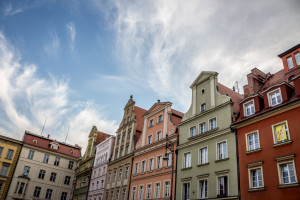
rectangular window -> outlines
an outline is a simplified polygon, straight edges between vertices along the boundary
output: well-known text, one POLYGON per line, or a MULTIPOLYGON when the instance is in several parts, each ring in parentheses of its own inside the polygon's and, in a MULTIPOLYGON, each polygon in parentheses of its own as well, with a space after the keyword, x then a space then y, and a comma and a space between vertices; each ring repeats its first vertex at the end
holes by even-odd
POLYGON ((163 168, 162 167, 162 156, 158 156, 157 159, 157 169, 163 168))
POLYGON ((122 200, 125 200, 126 198, 126 188, 124 188, 122 192, 122 200))
POLYGON ((275 144, 283 143, 288 141, 290 140, 289 133, 287 125, 287 121, 281 123, 274 125, 273 124, 273 128, 274 140, 275 144))
POLYGON ((290 56, 288 57, 287 58, 287 62, 289 70, 290 69, 294 68, 294 66, 293 61, 291 56, 290 56))
POLYGON ((61 200, 67 200, 67 193, 66 192, 62 192, 61 196, 61 200))
POLYGON ((204 122, 205 123, 201 123, 199 126, 200 130, 200 134, 202 134, 206 132, 206 123, 204 122))
POLYGON ((205 148, 201 148, 199 152, 200 156, 199 161, 200 159, 200 163, 198 164, 204 164, 208 163, 208 159, 207 152, 208 154, 207 149, 207 147, 203 147, 205 148))
POLYGON ((56 173, 52 172, 50 177, 50 181, 55 182, 56 177, 56 173))
POLYGON ((0 158, 1 156, 3 151, 3 147, 0 147, 0 158))
POLYGON ((268 94, 269 102, 270 106, 275 106, 282 103, 282 99, 280 90, 279 89, 274 91, 273 91, 269 93, 268 94))
POLYGON ((126 146, 126 154, 129 154, 129 146, 126 146))
POLYGON ((24 176, 28 176, 29 175, 30 167, 28 166, 24 166, 23 174, 24 176))
POLYGON ((201 105, 201 112, 202 112, 206 110, 206 104, 205 103, 201 105))
POLYGON ((110 183, 111 175, 111 173, 109 173, 108 176, 108 183, 110 183))
POLYGON ((66 176, 65 179, 64 183, 65 185, 69 185, 70 183, 71 176, 70 178, 70 176, 66 176))
POLYGON ((189 152, 187 153, 185 153, 184 156, 184 166, 182 167, 186 168, 191 167, 191 153, 189 152))
POLYGON ((116 171, 114 171, 113 178, 113 182, 117 181, 116 180, 116 171))
POLYGON ((252 151, 260 148, 259 141, 258 133, 256 132, 254 133, 252 133, 247 135, 248 145, 248 151, 252 151))
POLYGON ((55 166, 59 166, 60 158, 58 157, 56 157, 54 163, 55 166))
POLYGON ((280 179, 281 184, 290 184, 298 182, 296 181, 296 177, 295 173, 294 164, 293 162, 290 162, 288 163, 281 164, 279 165, 280 169, 280 175, 281 181, 280 179))
POLYGON ((132 132, 128 132, 127 139, 130 139, 131 133, 132 132))
POLYGON ((45 199, 51 199, 52 195, 52 189, 47 189, 46 196, 45 194, 45 199))
POLYGON ((158 118, 158 123, 162 122, 163 120, 163 115, 159 115, 158 118))
POLYGON ((141 200, 143 200, 143 191, 144 189, 142 184, 139 188, 139 195, 138 199, 141 200))
POLYGON ((141 162, 141 173, 144 173, 145 172, 146 162, 145 160, 141 162))
POLYGON ((218 143, 217 146, 218 152, 217 150, 218 154, 218 158, 217 159, 219 160, 228 158, 227 157, 227 144, 225 140, 224 142, 218 143))
POLYGON ((190 200, 190 183, 183 183, 182 196, 183 194, 182 199, 185 200, 190 200))
POLYGON ((30 150, 28 155, 28 159, 33 159, 34 155, 34 152, 36 151, 30 150))
POLYGON ((49 159, 49 154, 45 154, 44 157, 43 161, 44 163, 48 163, 49 159))
POLYGON ((7 176, 8 171, 9 167, 8 165, 2 165, 0 173, 1 176, 7 176))
POLYGON ((68 169, 73 169, 74 162, 73 161, 69 161, 68 169))
POLYGON ((14 150, 9 149, 7 153, 6 158, 7 159, 11 160, 13 156, 14 150))
POLYGON ((210 128, 210 130, 213 130, 217 128, 216 118, 212 118, 214 119, 209 120, 210 128))
POLYGON ((298 52, 294 54, 297 66, 299 66, 300 64, 300 53, 298 52))
POLYGON ((114 192, 112 190, 111 193, 110 200, 114 200, 113 195, 114 197, 114 192))
POLYGON ((149 127, 153 127, 154 125, 154 120, 152 118, 149 122, 149 127))
POLYGON ((119 170, 119 175, 118 180, 120 181, 122 178, 122 169, 119 170))
POLYGON ((136 187, 133 187, 132 190, 132 195, 131 199, 134 200, 136 200, 136 187))
POLYGON ((23 194, 24 186, 25 188, 25 183, 23 182, 21 182, 18 192, 18 194, 23 194))
POLYGON ((148 184, 147 187, 146 199, 151 199, 152 185, 150 184, 148 184))
POLYGON ((116 198, 114 199, 119 200, 119 195, 120 191, 118 190, 116 190, 116 198))
POLYGON ((167 155, 168 159, 165 161, 165 165, 166 167, 171 166, 172 160, 172 154, 171 153, 167 153, 167 155))
POLYGON ((149 135, 148 138, 148 144, 151 144, 152 142, 152 135, 149 135))
POLYGON ((164 194, 165 198, 171 197, 170 196, 170 181, 166 181, 165 184, 164 190, 164 194))
POLYGON ((45 174, 45 170, 40 170, 38 178, 40 179, 44 179, 45 174))
POLYGON ((126 167, 124 179, 127 179, 128 178, 129 168, 130 167, 126 167))
POLYGON ((41 187, 37 186, 36 185, 33 196, 35 197, 39 197, 40 195, 41 187))
POLYGON ((218 177, 218 195, 219 197, 223 197, 228 195, 228 180, 227 176, 221 176, 223 177, 218 177))
POLYGON ((262 174, 261 168, 256 168, 258 169, 251 169, 250 171, 250 175, 251 181, 250 179, 251 186, 249 187, 253 188, 256 188, 263 187, 262 174))
POLYGON ((196 126, 194 126, 190 128, 190 137, 192 137, 196 136, 196 126))
POLYGON ((155 198, 160 198, 160 183, 155 183, 155 198))
POLYGON ((244 104, 244 110, 245 116, 249 116, 255 113, 254 102, 254 100, 251 101, 244 104))
POLYGON ((138 173, 138 171, 139 163, 135 163, 135 169, 134 174, 137 175, 138 173))
POLYGON ((101 189, 104 188, 104 180, 101 180, 101 189))
POLYGON ((157 134, 157 141, 161 140, 162 136, 162 132, 160 131, 158 131, 157 134))
POLYGON ((153 169, 153 158, 150 158, 149 161, 149 171, 152 171, 153 169))
POLYGON ((200 199, 208 198, 207 197, 207 180, 200 180, 199 183, 199 189, 200 193, 199 195, 200 199))

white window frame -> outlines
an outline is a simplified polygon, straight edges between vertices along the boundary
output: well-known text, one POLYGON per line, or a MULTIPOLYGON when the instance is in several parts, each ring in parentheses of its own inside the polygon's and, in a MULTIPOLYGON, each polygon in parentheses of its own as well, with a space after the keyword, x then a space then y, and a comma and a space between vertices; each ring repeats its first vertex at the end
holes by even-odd
POLYGON ((191 165, 192 152, 184 152, 183 155, 183 164, 182 168, 185 169, 185 168, 189 168, 193 165, 191 165), (186 155, 189 154, 190 155, 188 160, 187 158, 186 160, 186 155))
POLYGON ((199 124, 199 134, 204 134, 205 133, 207 129, 206 124, 206 122, 203 122, 199 124), (202 131, 201 125, 204 125, 205 128, 203 132, 202 131))
POLYGON ((124 179, 127 179, 128 177, 129 170, 129 166, 126 166, 125 169, 124 179))
POLYGON ((283 144, 291 141, 292 140, 291 137, 288 125, 288 121, 286 120, 284 121, 282 121, 278 123, 271 125, 272 129, 273 141, 275 145, 278 144, 283 144), (284 124, 285 123, 287 133, 287 137, 288 139, 284 141, 280 142, 277 141, 277 137, 275 129, 275 127, 281 124, 284 124))
POLYGON ((165 161, 165 167, 167 167, 171 166, 172 160, 172 153, 170 152, 166 153, 168 154, 168 160, 165 161))
POLYGON ((228 145, 227 140, 222 140, 224 141, 217 142, 216 145, 216 156, 217 160, 221 160, 229 158, 228 157, 228 145), (226 145, 226 151, 224 155, 226 155, 224 157, 220 158, 219 151, 219 144, 224 143, 225 141, 226 145))
POLYGON ((206 199, 208 196, 208 179, 206 178, 202 178, 204 179, 199 179, 198 182, 198 193, 199 199, 206 199), (202 193, 201 189, 201 185, 200 182, 202 181, 206 181, 206 192, 205 197, 201 197, 201 191, 202 193))
POLYGON ((260 142, 259 131, 257 130, 250 132, 246 134, 245 135, 246 139, 245 137, 246 141, 246 151, 255 151, 260 149, 260 142), (249 137, 250 135, 254 135, 257 134, 258 142, 258 144, 255 143, 255 137, 254 140, 254 144, 255 148, 254 149, 250 149, 250 142, 249 137), (258 145, 258 147, 255 146, 258 145))
POLYGON ((147 159, 141 161, 141 169, 140 173, 145 173, 146 171, 146 160, 147 159), (144 162, 144 166, 143 164, 144 162))
POLYGON ((154 119, 153 118, 149 120, 149 128, 154 126, 154 119))
POLYGON ((152 183, 148 184, 146 186, 146 198, 144 199, 151 199, 152 197, 152 183), (148 191, 148 187, 150 184, 150 194, 148 191), (148 194, 149 194, 149 195, 148 196, 148 194))
POLYGON ((160 199, 161 187, 161 182, 159 181, 160 182, 155 182, 154 185, 155 185, 154 190, 154 198, 156 199, 160 199), (158 193, 157 192, 157 184, 159 184, 158 193))
POLYGON ((159 115, 158 115, 157 119, 157 123, 159 123, 163 121, 163 114, 161 114, 159 115), (160 117, 161 115, 161 120, 160 121, 160 117))
POLYGON ((248 167, 248 172, 249 188, 252 189, 263 188, 264 186, 264 182, 263 169, 261 165, 260 166, 250 167, 248 167), (261 170, 262 186, 260 186, 254 187, 253 185, 252 172, 253 170, 257 170, 259 169, 261 170))
POLYGON ((184 192, 183 189, 184 191, 184 184, 189 184, 189 189, 188 193, 189 191, 188 198, 185 200, 190 200, 191 198, 191 181, 186 181, 188 182, 182 182, 181 197, 183 200, 184 200, 183 196, 184 192))
POLYGON ((208 122, 209 128, 209 130, 215 130, 217 127, 217 117, 212 117, 214 118, 209 119, 209 124, 208 122), (212 119, 213 121, 215 118, 215 128, 212 129, 211 126, 212 119))
POLYGON ((119 172, 118 181, 121 181, 122 179, 123 169, 121 169, 123 168, 119 169, 119 172))
POLYGON ((219 185, 219 178, 224 177, 226 176, 227 178, 227 195, 225 196, 229 196, 229 190, 230 192, 229 185, 230 181, 229 180, 229 175, 227 174, 224 174, 216 176, 216 183, 217 183, 216 187, 217 191, 217 195, 220 195, 220 191, 219 188, 220 190, 219 185))
MULTIPOLYGON (((295 163, 294 159, 289 159, 291 160, 277 161, 277 167, 279 180, 279 184, 282 185, 288 185, 298 183, 297 174, 296 170, 295 163), (282 174, 281 171, 281 165, 285 165, 283 164, 292 164, 294 172, 295 180, 295 182, 284 183, 283 180, 282 174)), ((290 176, 289 174, 289 178, 290 180, 290 176)), ((288 173, 290 173, 289 171, 288 173)))
POLYGON ((153 140, 153 138, 152 134, 150 135, 148 135, 147 139, 147 143, 148 145, 152 144, 153 140), (150 139, 151 139, 151 140, 150 141, 150 139))
POLYGON ((165 180, 164 182, 164 186, 163 190, 164 188, 163 194, 164 198, 169 198, 171 193, 170 194, 171 188, 171 181, 169 180, 165 180), (170 183, 169 184, 168 189, 167 188, 166 182, 170 183), (169 192, 166 192, 167 191, 169 192))
POLYGON ((192 126, 191 128, 190 126, 190 137, 192 137, 196 136, 197 132, 197 130, 196 126, 192 126), (192 129, 196 130, 193 132, 192 129))
POLYGON ((156 136, 156 141, 160 141, 162 138, 162 130, 158 130, 160 131, 157 131, 156 136), (160 136, 160 137, 157 136, 161 135, 160 136), (160 134, 159 135, 159 133, 160 133, 160 134))
POLYGON ((161 169, 162 168, 162 164, 163 156, 161 153, 161 155, 157 155, 157 160, 156 158, 157 163, 156 161, 157 167, 156 165, 157 169, 161 169), (160 158, 160 159, 159 160, 159 158, 160 158))
POLYGON ((300 66, 300 52, 296 52, 294 55, 297 66, 300 66))
POLYGON ((294 65, 292 56, 288 56, 287 58, 286 56, 286 60, 289 70, 293 69, 295 66, 294 65))
POLYGON ((204 146, 198 149, 199 157, 198 155, 199 160, 199 162, 198 160, 199 165, 207 164, 208 162, 208 146, 204 146), (201 151, 202 149, 206 149, 206 162, 201 163, 201 157, 202 159, 201 155, 202 157, 201 151))
POLYGON ((154 157, 151 157, 150 159, 149 157, 148 166, 148 171, 153 171, 154 169, 154 157), (152 164, 150 161, 152 159, 152 164), (151 167, 150 165, 151 163, 151 167))
POLYGON ((143 197, 144 197, 144 184, 139 185, 139 191, 138 191, 138 200, 143 200, 143 197), (141 187, 142 187, 142 190, 141 190, 141 187), (141 192, 142 191, 142 192, 141 192))
POLYGON ((132 189, 131 200, 136 200, 137 188, 136 184, 135 186, 132 187, 132 189))
POLYGON ((254 114, 255 114, 255 108, 254 99, 253 99, 249 101, 248 101, 243 104, 244 114, 244 116, 250 116, 254 114), (252 111, 252 107, 250 108, 250 112, 248 115, 247 110, 247 105, 252 105, 253 107, 253 113, 252 111))
POLYGON ((283 101, 282 97, 281 88, 279 87, 280 88, 276 88, 276 89, 271 91, 267 93, 268 102, 270 107, 276 106, 282 103, 283 101), (272 100, 271 95, 275 93, 276 93, 278 92, 280 96, 281 102, 278 102, 277 97, 276 98, 276 103, 274 104, 272 104, 272 100))
POLYGON ((137 175, 139 170, 139 162, 136 162, 134 166, 135 167, 134 170, 134 175, 137 175))
POLYGON ((202 103, 204 104, 201 104, 200 109, 201 113, 202 112, 206 111, 206 103, 202 103), (204 108, 204 109, 203 110, 203 108, 204 108))

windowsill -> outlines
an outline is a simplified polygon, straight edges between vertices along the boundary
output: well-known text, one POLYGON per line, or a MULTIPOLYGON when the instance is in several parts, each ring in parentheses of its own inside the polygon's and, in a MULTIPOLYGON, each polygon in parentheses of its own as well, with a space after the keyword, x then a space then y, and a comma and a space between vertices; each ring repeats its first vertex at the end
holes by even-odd
POLYGON ((273 144, 273 147, 276 147, 289 144, 292 143, 292 140, 289 140, 284 142, 273 144))
POLYGON ((138 176, 140 174, 137 173, 135 174, 132 175, 134 176, 138 176))
POLYGON ((159 124, 163 122, 164 121, 158 121, 156 124, 158 125, 159 124))
POLYGON ((257 188, 249 188, 248 190, 249 192, 262 191, 266 189, 265 187, 259 187, 257 188))
POLYGON ((196 165, 199 167, 200 167, 204 166, 209 165, 209 162, 205 163, 196 165))
POLYGON ((144 175, 145 173, 146 172, 141 172, 140 175, 144 175))
POLYGON ((262 149, 261 148, 257 148, 257 149, 246 151, 246 154, 249 154, 261 151, 262 149))
POLYGON ((223 159, 215 160, 216 163, 229 160, 229 158, 225 158, 223 159))
POLYGON ((162 168, 159 168, 155 169, 155 171, 159 171, 163 169, 162 168))
POLYGON ((205 136, 214 132, 218 130, 220 128, 218 127, 215 128, 211 130, 206 131, 203 133, 196 134, 195 136, 191 136, 188 138, 189 140, 194 139, 200 137, 205 137, 205 136))
POLYGON ((147 127, 150 128, 154 127, 154 125, 153 125, 149 126, 147 127))
POLYGON ((171 165, 167 166, 164 166, 165 169, 168 168, 172 167, 171 166, 171 165))
POLYGON ((146 173, 151 173, 155 170, 151 170, 146 173))
POLYGON ((297 183, 285 184, 281 184, 277 186, 280 188, 287 188, 294 187, 298 187, 300 185, 297 181, 297 183))
POLYGON ((192 169, 192 167, 188 167, 186 168, 182 168, 181 171, 192 169))

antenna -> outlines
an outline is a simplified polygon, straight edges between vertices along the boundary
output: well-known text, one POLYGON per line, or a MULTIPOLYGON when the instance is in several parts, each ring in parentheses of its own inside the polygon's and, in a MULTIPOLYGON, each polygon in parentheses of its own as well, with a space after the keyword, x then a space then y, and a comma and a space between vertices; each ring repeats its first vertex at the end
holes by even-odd
POLYGON ((41 135, 42 135, 47 119, 47 115, 44 123, 44 124, 42 128, 41 135))
POLYGON ((66 142, 69 131, 70 125, 69 123, 68 129, 65 140, 65 144, 66 142))
POLYGON ((237 91, 235 92, 239 93, 239 90, 238 81, 236 81, 233 87, 233 91, 237 91))

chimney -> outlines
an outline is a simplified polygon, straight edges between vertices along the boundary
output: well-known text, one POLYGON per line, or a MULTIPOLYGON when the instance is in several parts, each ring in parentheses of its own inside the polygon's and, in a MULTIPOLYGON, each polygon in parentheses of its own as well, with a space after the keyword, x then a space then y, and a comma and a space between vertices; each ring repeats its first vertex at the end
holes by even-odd
POLYGON ((157 102, 160 103, 160 99, 158 99, 157 102))

